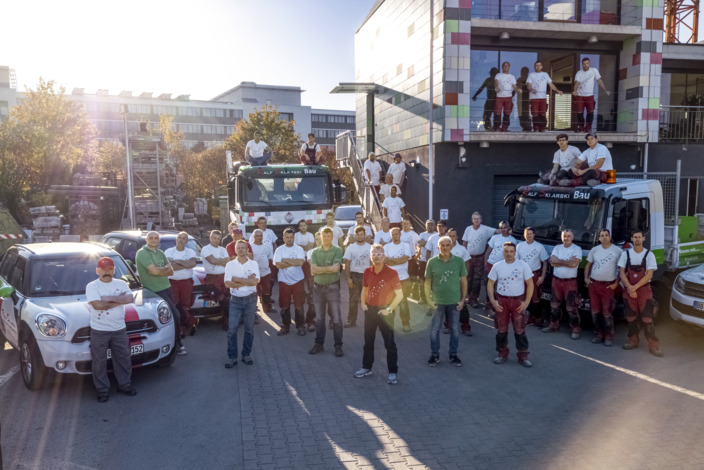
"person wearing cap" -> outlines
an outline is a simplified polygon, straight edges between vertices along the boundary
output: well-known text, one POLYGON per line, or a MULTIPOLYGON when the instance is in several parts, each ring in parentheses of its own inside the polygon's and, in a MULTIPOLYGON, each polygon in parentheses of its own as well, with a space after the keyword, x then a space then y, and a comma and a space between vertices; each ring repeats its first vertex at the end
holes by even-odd
MULTIPOLYGON (((239 229, 239 225, 236 221, 231 221, 228 225, 227 229, 228 233, 221 241, 221 246, 226 248, 231 242, 235 241, 233 234, 234 230, 239 229)), ((242 239, 245 235, 240 228, 241 237, 242 239)), ((233 247, 233 254, 234 252, 234 245, 233 247)))
POLYGON ((308 165, 317 165, 322 164, 321 160, 322 156, 322 152, 320 146, 315 141, 315 136, 312 132, 307 134, 307 142, 303 143, 303 144, 299 152, 299 156, 301 164, 308 165))
POLYGON ((393 175, 393 184, 401 188, 404 184, 406 172, 406 165, 402 161, 402 157, 400 153, 396 153, 394 157, 394 163, 390 164, 387 173, 393 175))
POLYGON ((572 171, 576 177, 580 177, 588 185, 593 187, 601 183, 605 183, 607 179, 607 171, 613 170, 612 158, 608 149, 604 145, 599 144, 596 133, 587 133, 586 138, 588 147, 574 162, 572 171), (577 168, 577 164, 583 166, 586 161, 586 168, 581 169, 577 168))
MULTIPOLYGON (((237 240, 244 240, 244 234, 242 230, 238 228, 234 228, 231 232, 232 235, 225 238, 230 238, 230 243, 229 241, 225 246, 226 249, 231 261, 237 257, 235 248, 237 240)), ((247 256, 251 259, 253 259, 253 252, 250 244, 247 241, 248 252, 247 256)))
POLYGON ((165 254, 159 247, 160 237, 159 233, 155 231, 149 231, 146 236, 146 244, 137 251, 135 258, 135 262, 140 280, 143 286, 164 299, 171 311, 174 318, 175 342, 176 354, 181 355, 187 354, 185 347, 181 343, 181 337, 178 325, 180 325, 180 314, 173 299, 169 277, 173 275, 174 271, 165 254))
POLYGON ((595 80, 608 97, 611 92, 607 90, 602 80, 599 71, 595 68, 590 68, 590 59, 585 57, 582 61, 582 69, 577 72, 575 76, 572 95, 574 96, 574 108, 577 120, 575 132, 591 132, 594 117, 595 101, 594 96, 595 80), (584 117, 584 112, 586 109, 586 123, 584 117))
POLYGON ((271 150, 265 142, 261 140, 262 136, 260 131, 255 131, 253 140, 251 140, 246 144, 245 151, 245 160, 253 165, 266 165, 271 157, 271 150))
POLYGON ((110 383, 107 372, 108 348, 112 353, 112 361, 113 371, 118 383, 118 392, 132 397, 137 393, 131 383, 131 375, 132 369, 130 347, 125 322, 125 305, 133 303, 133 296, 128 284, 124 280, 114 279, 115 267, 113 260, 108 257, 103 257, 98 260, 96 269, 97 279, 86 285, 86 298, 90 315, 90 349, 92 365, 92 375, 98 401, 102 403, 108 401, 109 397, 110 383))

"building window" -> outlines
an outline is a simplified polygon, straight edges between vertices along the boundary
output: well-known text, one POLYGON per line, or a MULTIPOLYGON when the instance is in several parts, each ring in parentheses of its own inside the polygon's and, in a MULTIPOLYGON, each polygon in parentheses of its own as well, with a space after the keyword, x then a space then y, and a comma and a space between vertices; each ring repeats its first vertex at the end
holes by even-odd
POLYGON ((471 13, 474 18, 499 19, 518 21, 547 21, 574 22, 586 24, 620 24, 619 0, 537 0, 533 1, 519 0, 473 0, 471 13))

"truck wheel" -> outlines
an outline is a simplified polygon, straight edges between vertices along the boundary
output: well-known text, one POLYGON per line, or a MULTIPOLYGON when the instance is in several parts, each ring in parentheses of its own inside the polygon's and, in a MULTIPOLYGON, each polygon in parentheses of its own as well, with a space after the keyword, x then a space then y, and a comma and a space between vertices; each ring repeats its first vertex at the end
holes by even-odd
POLYGON ((31 390, 36 390, 41 389, 44 384, 46 375, 46 368, 35 340, 27 335, 22 335, 19 346, 20 358, 20 366, 23 380, 26 387, 31 390))

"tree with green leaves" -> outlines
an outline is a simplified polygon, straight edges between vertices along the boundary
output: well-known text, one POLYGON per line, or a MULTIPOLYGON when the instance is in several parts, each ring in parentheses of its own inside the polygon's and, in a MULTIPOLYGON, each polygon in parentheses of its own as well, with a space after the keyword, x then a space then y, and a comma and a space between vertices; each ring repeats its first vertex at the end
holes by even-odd
POLYGON ((255 130, 261 132, 263 141, 270 147, 273 153, 271 163, 287 163, 299 162, 298 152, 301 145, 300 134, 295 132, 294 121, 288 121, 282 120, 276 106, 265 105, 260 111, 256 109, 247 118, 238 122, 233 133, 225 142, 225 149, 232 151, 234 161, 245 161, 244 153, 247 142, 253 139, 255 130))
POLYGON ((214 200, 219 188, 227 184, 227 175, 226 152, 223 147, 215 147, 217 148, 205 149, 198 153, 190 151, 186 153, 180 163, 181 172, 183 176, 184 183, 181 187, 185 195, 185 200, 187 204, 191 204, 196 198, 205 198, 209 200, 214 200))
POLYGON ((89 120, 81 105, 67 98, 63 86, 56 90, 54 82, 41 79, 35 90, 28 89, 17 105, 10 110, 9 119, 0 125, 0 199, 15 216, 19 216, 20 203, 22 199, 44 194, 51 184, 69 184, 71 180, 71 172, 75 165, 88 158, 94 150, 94 140, 98 131, 89 120))

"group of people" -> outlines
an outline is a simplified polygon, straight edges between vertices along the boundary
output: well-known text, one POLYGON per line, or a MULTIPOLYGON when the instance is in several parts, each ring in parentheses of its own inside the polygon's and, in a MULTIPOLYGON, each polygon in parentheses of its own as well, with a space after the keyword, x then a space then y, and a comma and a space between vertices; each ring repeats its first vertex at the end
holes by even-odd
MULTIPOLYGON (((204 284, 213 294, 223 312, 223 328, 227 330, 227 369, 241 362, 250 365, 259 302, 263 313, 276 314, 271 297, 273 283, 278 281, 278 302, 281 320, 278 336, 288 335, 293 323, 299 336, 316 332, 310 355, 325 352, 326 325, 332 329, 334 356, 343 357, 343 329, 356 327, 360 306, 364 314, 364 342, 362 368, 353 374, 360 379, 373 373, 375 331, 379 330, 386 347, 389 384, 397 383, 398 366, 394 330, 395 312, 399 313, 403 333, 412 331, 409 297, 427 305, 431 318, 429 367, 440 363, 440 331, 450 335, 448 361, 457 368, 463 364, 458 355, 459 335, 472 336, 469 310, 483 307, 479 301, 482 283, 486 282, 486 308, 496 327, 496 365, 506 362, 509 356, 508 331, 513 326, 518 363, 531 368, 526 326, 533 324, 546 333, 559 331, 563 304, 567 313, 572 340, 581 338, 577 273, 583 250, 573 243, 572 229, 561 232, 561 244, 553 248, 550 257, 529 226, 520 244, 511 234, 509 224, 503 220, 496 230, 483 224, 481 214, 475 212, 460 241, 456 229, 448 228, 446 221, 426 221, 424 233, 414 232, 410 218, 404 216, 401 227, 392 227, 388 217, 382 218, 382 229, 374 233, 361 212, 356 214, 356 225, 345 235, 329 213, 325 225, 315 234, 308 231, 308 222, 300 220, 297 232, 290 226, 283 231, 283 244, 277 247, 277 237, 261 216, 248 241, 235 223, 229 225, 230 234, 222 240, 220 231, 214 230, 200 253, 206 274, 204 284), (544 313, 540 301, 548 265, 553 267, 550 310, 544 313), (340 304, 340 282, 346 282, 349 290, 348 320, 343 325, 340 304), (244 342, 239 350, 237 334, 241 322, 244 326, 244 342)), ((608 230, 600 231, 600 244, 589 252, 584 273, 594 326, 592 342, 612 347, 614 339, 613 314, 617 290, 623 290, 628 333, 627 350, 638 347, 641 328, 644 332, 650 354, 663 356, 652 320, 658 311, 649 283, 657 266, 654 254, 644 247, 645 233, 636 230, 631 237, 632 247, 623 250, 613 244, 608 230)), ((136 395, 131 383, 131 361, 124 320, 124 306, 134 301, 127 283, 114 277, 115 267, 110 258, 100 258, 96 270, 98 278, 85 288, 91 312, 91 349, 94 382, 99 402, 107 401, 109 389, 105 351, 110 347, 119 393, 136 395)), ((163 298, 171 307, 176 327, 175 349, 178 356, 187 354, 181 340, 196 327, 190 309, 196 253, 187 247, 188 234, 179 232, 175 247, 161 252, 158 232, 148 232, 145 245, 137 253, 135 265, 143 286, 163 298)))
MULTIPOLYGON (((473 96, 471 100, 476 101, 479 94, 486 89, 487 96, 485 101, 483 117, 485 129, 502 132, 507 132, 510 125, 510 116, 512 112, 514 95, 521 96, 524 92, 528 93, 528 109, 532 118, 532 127, 526 111, 526 117, 521 119, 521 125, 524 131, 545 132, 547 125, 547 116, 548 105, 547 98, 548 88, 560 95, 564 94, 554 84, 549 74, 543 71, 543 64, 539 61, 534 62, 534 72, 528 73, 528 68, 524 67, 526 76, 522 76, 518 81, 510 72, 510 62, 502 62, 501 72, 495 67, 491 69, 488 77, 473 96)), ((609 97, 610 93, 606 88, 597 69, 590 67, 590 58, 583 58, 582 67, 575 75, 572 93, 573 97, 573 110, 575 117, 574 132, 591 132, 594 118, 595 101, 594 96, 595 82, 609 97), (586 110, 586 120, 584 115, 586 110)))
POLYGON ((569 144, 569 138, 567 134, 559 134, 556 138, 559 148, 554 154, 551 169, 547 171, 540 171, 538 183, 554 186, 571 187, 586 185, 593 186, 607 182, 609 171, 614 169, 611 154, 607 147, 599 143, 597 133, 589 132, 586 136, 587 149, 582 152, 576 147, 569 144))
MULTIPOLYGON (((260 131, 255 131, 252 140, 248 141, 245 147, 245 161, 254 166, 263 166, 268 164, 271 159, 273 154, 271 148, 262 139, 262 135, 260 131)), ((323 158, 321 146, 315 142, 315 134, 311 132, 307 136, 307 140, 302 145, 299 152, 300 163, 306 165, 319 165, 323 164, 323 158)))

